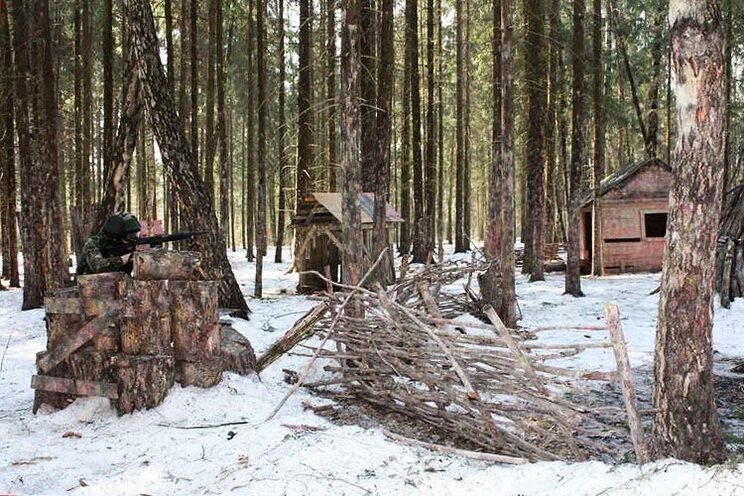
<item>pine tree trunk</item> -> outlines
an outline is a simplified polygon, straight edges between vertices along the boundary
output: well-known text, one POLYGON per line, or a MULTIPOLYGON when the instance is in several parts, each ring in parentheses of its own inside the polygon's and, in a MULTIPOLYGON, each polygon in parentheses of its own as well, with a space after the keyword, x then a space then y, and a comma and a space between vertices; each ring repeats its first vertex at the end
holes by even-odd
POLYGON ((436 229, 437 179, 437 144, 436 119, 435 82, 434 77, 435 70, 434 57, 434 0, 427 0, 426 15, 427 42, 426 47, 427 69, 427 108, 426 112, 425 195, 425 223, 423 231, 424 237, 423 242, 427 257, 434 254, 436 229))
POLYGON ((584 79, 585 75, 584 58, 584 30, 585 6, 584 0, 573 0, 573 58, 572 127, 572 143, 569 190, 570 194, 568 229, 568 257, 565 282, 565 292, 576 297, 584 296, 581 290, 580 267, 580 236, 581 180, 584 161, 584 128, 585 124, 584 105, 584 79))
POLYGON ((421 108, 419 66, 418 15, 418 0, 406 0, 406 48, 408 55, 411 72, 410 89, 409 97, 411 102, 411 146, 412 156, 414 212, 412 230, 412 262, 426 263, 428 253, 425 245, 424 194, 424 183, 421 144, 421 108))
POLYGON ((593 53, 592 62, 594 73, 592 81, 593 85, 593 103, 594 125, 592 170, 593 174, 592 230, 592 274, 596 276, 603 276, 602 237, 602 225, 601 202, 598 195, 600 186, 604 173, 605 145, 604 110, 603 94, 604 76, 602 52, 602 23, 601 0, 593 0, 593 53))
POLYGON ((401 147, 400 160, 401 164, 400 207, 403 222, 400 227, 399 252, 402 256, 410 254, 412 225, 411 210, 411 113, 411 102, 409 94, 409 90, 411 83, 411 52, 408 47, 409 41, 408 29, 406 26, 406 42, 404 58, 404 79, 401 94, 402 121, 401 126, 401 147))
POLYGON ((501 190, 502 186, 501 167, 502 85, 502 51, 501 0, 492 0, 493 27, 491 56, 492 60, 492 93, 493 97, 492 116, 492 151, 489 199, 487 218, 487 229, 484 250, 485 255, 491 264, 488 270, 479 280, 482 295, 484 302, 499 310, 503 308, 501 296, 501 281, 502 273, 501 260, 503 223, 502 219, 501 190))
POLYGON ((379 173, 380 163, 376 161, 378 146, 376 135, 376 114, 377 102, 376 65, 377 56, 376 52, 377 30, 375 19, 377 10, 375 0, 360 0, 359 33, 359 47, 360 65, 359 77, 360 95, 360 118, 361 132, 360 136, 362 192, 373 192, 376 188, 376 183, 379 173))
POLYGON ((336 72, 336 43, 335 0, 327 0, 326 11, 326 102, 328 107, 327 134, 327 151, 328 157, 327 176, 328 191, 333 192, 337 191, 337 163, 336 150, 337 146, 336 133, 336 80, 335 76, 336 72))
POLYGON ((464 22, 462 8, 462 0, 455 0, 456 21, 456 133, 455 137, 456 159, 455 214, 455 253, 466 252, 468 247, 465 238, 464 212, 466 199, 464 199, 465 163, 464 106, 464 74, 463 51, 463 28, 464 22))
POLYGON ((14 113, 15 102, 13 85, 14 73, 7 8, 2 14, 2 92, 0 103, 0 113, 4 132, 0 138, 0 144, 3 161, 2 166, 3 173, 0 188, 2 195, 0 202, 3 228, 3 259, 2 276, 9 279, 11 287, 20 287, 18 261, 18 250, 16 204, 16 176, 14 136, 15 132, 14 113))
POLYGON ((438 35, 437 46, 438 67, 437 90, 437 135, 438 181, 436 226, 438 243, 438 251, 443 252, 444 235, 444 188, 445 180, 444 157, 444 117, 443 82, 445 78, 444 74, 443 65, 444 56, 443 51, 442 0, 437 0, 437 31, 438 35))
MULTIPOLYGON (((246 59, 248 70, 248 78, 246 120, 246 138, 245 181, 247 185, 244 200, 246 207, 246 215, 247 221, 245 225, 246 233, 246 259, 251 263, 254 259, 255 223, 255 206, 256 200, 255 149, 254 145, 256 105, 254 90, 255 81, 254 77, 255 73, 254 55, 255 43, 250 43, 246 55, 246 59)), ((251 0, 248 7, 247 40, 255 40, 253 9, 256 4, 255 0, 251 0)))
POLYGON ((359 0, 343 0, 345 19, 342 40, 342 63, 341 84, 342 106, 341 133, 342 150, 341 161, 342 185, 342 243, 345 248, 342 252, 342 279, 345 284, 355 285, 360 282, 363 263, 363 247, 360 198, 361 189, 360 150, 360 120, 359 99, 360 87, 358 73, 360 64, 359 49, 359 0))
POLYGON ((203 166, 204 172, 204 183, 210 197, 213 202, 215 197, 214 184, 214 164, 216 144, 214 127, 215 81, 216 28, 217 14, 217 4, 222 0, 208 0, 208 12, 207 16, 208 22, 208 47, 207 66, 206 70, 207 74, 205 102, 205 141, 204 162, 203 166))
POLYGON ((544 280, 544 231, 545 217, 544 206, 545 188, 544 184, 545 140, 545 116, 547 112, 546 90, 547 84, 546 77, 547 71, 545 41, 543 0, 525 0, 524 7, 527 19, 526 52, 525 62, 528 105, 526 151, 526 211, 528 236, 530 247, 529 251, 525 240, 525 268, 530 274, 530 282, 544 280))
POLYGON ((223 15, 222 0, 218 0, 216 7, 216 34, 215 38, 216 64, 217 106, 217 134, 219 143, 220 211, 220 224, 223 238, 228 241, 230 233, 230 191, 229 184, 231 163, 228 149, 227 128, 227 121, 225 105, 225 54, 223 48, 223 15))
POLYGON ((722 197, 725 114, 724 100, 725 90, 723 53, 725 40, 721 16, 716 0, 689 3, 673 0, 669 4, 669 15, 677 107, 677 140, 672 167, 674 173, 669 202, 669 224, 662 276, 655 358, 654 407, 658 409, 654 420, 653 435, 654 454, 658 458, 672 457, 697 463, 719 463, 726 460, 726 450, 719 421, 713 389, 713 352, 711 339, 715 274, 715 248, 719 226, 722 197))
POLYGON ((151 9, 148 0, 125 0, 124 11, 128 27, 132 32, 131 43, 142 85, 146 107, 160 147, 164 165, 182 207, 182 219, 189 229, 207 229, 211 234, 196 240, 192 243, 193 247, 201 251, 213 276, 220 281, 220 306, 237 310, 239 314, 246 316, 248 309, 227 258, 225 241, 221 236, 216 216, 198 172, 198 168, 181 128, 172 98, 167 89, 167 83, 157 51, 158 44, 151 9))
POLYGON ((266 8, 265 0, 257 0, 256 25, 256 41, 258 90, 257 97, 258 106, 257 135, 257 171, 256 194, 256 264, 254 297, 262 298, 262 288, 263 258, 266 254, 266 207, 267 199, 266 184, 267 180, 266 151, 267 142, 266 131, 266 116, 268 104, 266 90, 267 79, 265 59, 267 53, 265 28, 266 8))
POLYGON ((282 250, 284 242, 285 222, 285 213, 287 208, 286 193, 288 186, 288 180, 289 157, 286 145, 287 126, 285 109, 286 101, 286 93, 285 84, 286 78, 284 14, 284 0, 277 0, 277 26, 279 41, 279 47, 277 57, 277 62, 279 70, 278 95, 278 115, 277 135, 279 163, 279 195, 278 218, 276 230, 276 243, 274 263, 282 263, 282 250))
MULTIPOLYGON (((113 108, 114 102, 113 79, 113 9, 112 0, 104 0, 104 5, 103 9, 104 13, 102 62, 103 70, 103 172, 104 178, 108 177, 112 164, 112 160, 111 156, 113 147, 114 133, 114 119, 113 108)), ((166 7, 170 5, 170 0, 166 0, 166 7)))
POLYGON ((83 181, 82 206, 85 220, 87 221, 92 202, 91 191, 91 186, 94 181, 93 177, 91 160, 92 152, 92 97, 92 34, 90 4, 91 0, 82 0, 81 27, 81 49, 82 103, 81 111, 82 119, 82 167, 83 181))
POLYGON ((13 46, 15 66, 14 88, 16 124, 18 143, 21 197, 21 234, 24 265, 24 277, 22 310, 42 307, 45 287, 45 246, 43 195, 44 188, 42 167, 38 163, 34 164, 35 158, 32 149, 30 126, 29 103, 33 96, 27 82, 32 81, 29 52, 28 29, 26 14, 29 10, 28 2, 21 0, 14 0, 10 5, 10 14, 13 26, 13 46))
POLYGON ((297 198, 298 204, 304 200, 306 194, 310 192, 313 183, 311 175, 311 169, 313 162, 313 149, 314 139, 313 135, 312 86, 312 5, 311 0, 300 0, 299 64, 299 68, 297 92, 298 96, 298 147, 297 170, 297 198))
POLYGON ((371 262, 384 250, 388 250, 388 255, 375 274, 374 279, 384 284, 394 281, 393 260, 388 237, 386 217, 386 203, 389 195, 390 171, 391 163, 390 154, 392 135, 392 107, 394 72, 394 0, 382 0, 379 28, 379 54, 380 60, 377 66, 378 91, 377 96, 376 149, 375 160, 377 176, 373 190, 375 194, 374 207, 373 250, 370 254, 371 262))
POLYGON ((190 70, 191 82, 190 86, 191 102, 191 154, 198 166, 199 150, 199 135, 198 131, 199 127, 198 118, 199 111, 198 106, 198 79, 199 75, 198 62, 198 29, 197 25, 198 15, 198 0, 191 0, 190 19, 190 28, 189 32, 190 40, 190 70))
POLYGON ((43 131, 38 135, 43 144, 44 192, 49 240, 49 254, 51 266, 48 283, 53 290, 68 285, 70 280, 66 259, 65 240, 63 230, 63 214, 61 203, 57 124, 56 76, 54 70, 52 39, 52 26, 50 21, 48 0, 40 0, 38 4, 40 41, 42 45, 39 64, 40 98, 43 109, 43 131))
POLYGON ((501 0, 501 22, 502 30, 501 67, 502 73, 501 88, 501 170, 500 174, 501 180, 502 231, 501 238, 502 307, 499 312, 505 325, 512 328, 516 326, 516 301, 514 271, 514 158, 513 133, 514 127, 513 90, 513 25, 514 21, 513 0, 501 0))

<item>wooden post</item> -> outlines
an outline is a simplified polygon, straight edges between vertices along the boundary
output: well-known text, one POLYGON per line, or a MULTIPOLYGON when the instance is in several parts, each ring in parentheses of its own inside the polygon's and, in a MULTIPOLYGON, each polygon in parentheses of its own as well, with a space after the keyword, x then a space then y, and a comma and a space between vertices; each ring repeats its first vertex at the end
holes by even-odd
POLYGON ((636 399, 631 369, 623 331, 620 322, 619 310, 616 305, 609 304, 605 306, 605 311, 609 332, 615 355, 618 371, 622 386, 631 437, 638 462, 642 464, 649 461, 648 449, 645 441, 641 422, 636 405, 636 399))

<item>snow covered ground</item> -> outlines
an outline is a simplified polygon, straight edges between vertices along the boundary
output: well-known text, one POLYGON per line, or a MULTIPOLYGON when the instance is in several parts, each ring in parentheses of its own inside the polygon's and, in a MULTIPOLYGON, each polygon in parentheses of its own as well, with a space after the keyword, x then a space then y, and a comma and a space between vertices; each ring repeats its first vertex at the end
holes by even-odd
MULTIPOLYGON (((271 421, 264 421, 290 388, 283 380, 283 368, 302 370, 307 358, 287 355, 269 367, 260 378, 225 374, 222 383, 211 389, 175 386, 158 408, 119 418, 106 399, 80 399, 63 411, 31 413, 33 392, 29 387, 36 352, 46 347, 42 310, 20 312, 21 291, 0 291, 0 494, 140 494, 365 495, 620 495, 744 495, 744 463, 707 468, 671 460, 640 466, 624 464, 542 462, 524 466, 501 466, 404 446, 385 438, 380 429, 335 425, 303 408, 302 401, 318 405, 329 402, 300 389, 271 421), (245 424, 201 429, 182 428, 243 421, 245 424), (296 428, 305 424, 319 430, 296 428), (69 431, 80 436, 63 437, 69 431)), ((602 322, 605 303, 618 303, 633 366, 651 366, 658 296, 647 295, 658 285, 659 274, 628 275, 581 280, 586 297, 578 299, 563 295, 563 274, 548 275, 546 282, 530 283, 518 275, 517 289, 524 327, 602 322)), ((250 301, 251 321, 234 321, 232 326, 249 337, 259 356, 315 303, 294 293, 297 274, 285 275, 289 265, 268 263, 264 270, 265 299, 250 301)), ((738 335, 744 324, 744 301, 738 299, 729 311, 716 309, 714 348, 724 357, 744 357, 744 341, 738 335)), ((614 361, 609 350, 591 350, 570 362, 577 368, 612 370, 614 361)), ((245 295, 253 294, 253 265, 245 262, 240 252, 230 256, 245 295)), ((539 339, 564 339, 567 335, 554 332, 539 339)))

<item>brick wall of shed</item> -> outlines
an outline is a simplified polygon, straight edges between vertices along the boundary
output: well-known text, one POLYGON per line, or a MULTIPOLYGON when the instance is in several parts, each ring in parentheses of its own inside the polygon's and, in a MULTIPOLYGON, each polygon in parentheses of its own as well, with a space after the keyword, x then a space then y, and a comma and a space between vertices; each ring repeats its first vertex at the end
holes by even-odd
MULTIPOLYGON (((627 239, 638 238, 638 241, 615 242, 603 242, 603 256, 605 269, 608 273, 619 272, 655 271, 661 270, 665 243, 664 238, 650 238, 646 236, 644 222, 644 213, 658 213, 667 211, 667 199, 631 200, 615 200, 603 198, 602 204, 603 230, 603 240, 614 239, 627 239)), ((582 259, 584 263, 588 263, 590 255, 587 249, 586 239, 582 238, 582 259)), ((585 218, 582 214, 582 223, 585 218)), ((589 212, 588 208, 583 212, 589 212)))

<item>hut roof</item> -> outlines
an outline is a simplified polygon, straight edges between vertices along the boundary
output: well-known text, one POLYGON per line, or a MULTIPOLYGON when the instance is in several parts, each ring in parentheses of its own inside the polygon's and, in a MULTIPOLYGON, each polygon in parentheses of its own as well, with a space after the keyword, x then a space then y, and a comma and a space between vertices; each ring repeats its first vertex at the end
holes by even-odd
MULTIPOLYGON (((334 221, 341 222, 342 214, 342 193, 315 192, 317 193, 310 193, 306 198, 304 204, 310 208, 301 209, 292 220, 292 225, 296 226, 304 224, 311 224, 319 222, 325 222, 334 221)), ((359 197, 361 208, 361 218, 362 224, 372 224, 374 216, 374 193, 361 193, 359 197)), ((401 216, 390 204, 386 202, 386 223, 402 223, 403 220, 401 216)))
MULTIPOLYGON (((601 181, 598 196, 602 196, 611 191, 622 187, 639 172, 643 169, 649 166, 659 164, 671 172, 671 167, 663 161, 657 158, 651 158, 631 164, 615 172, 601 181)), ((592 202, 592 193, 591 190, 584 194, 582 201, 582 206, 586 206, 592 202)))

